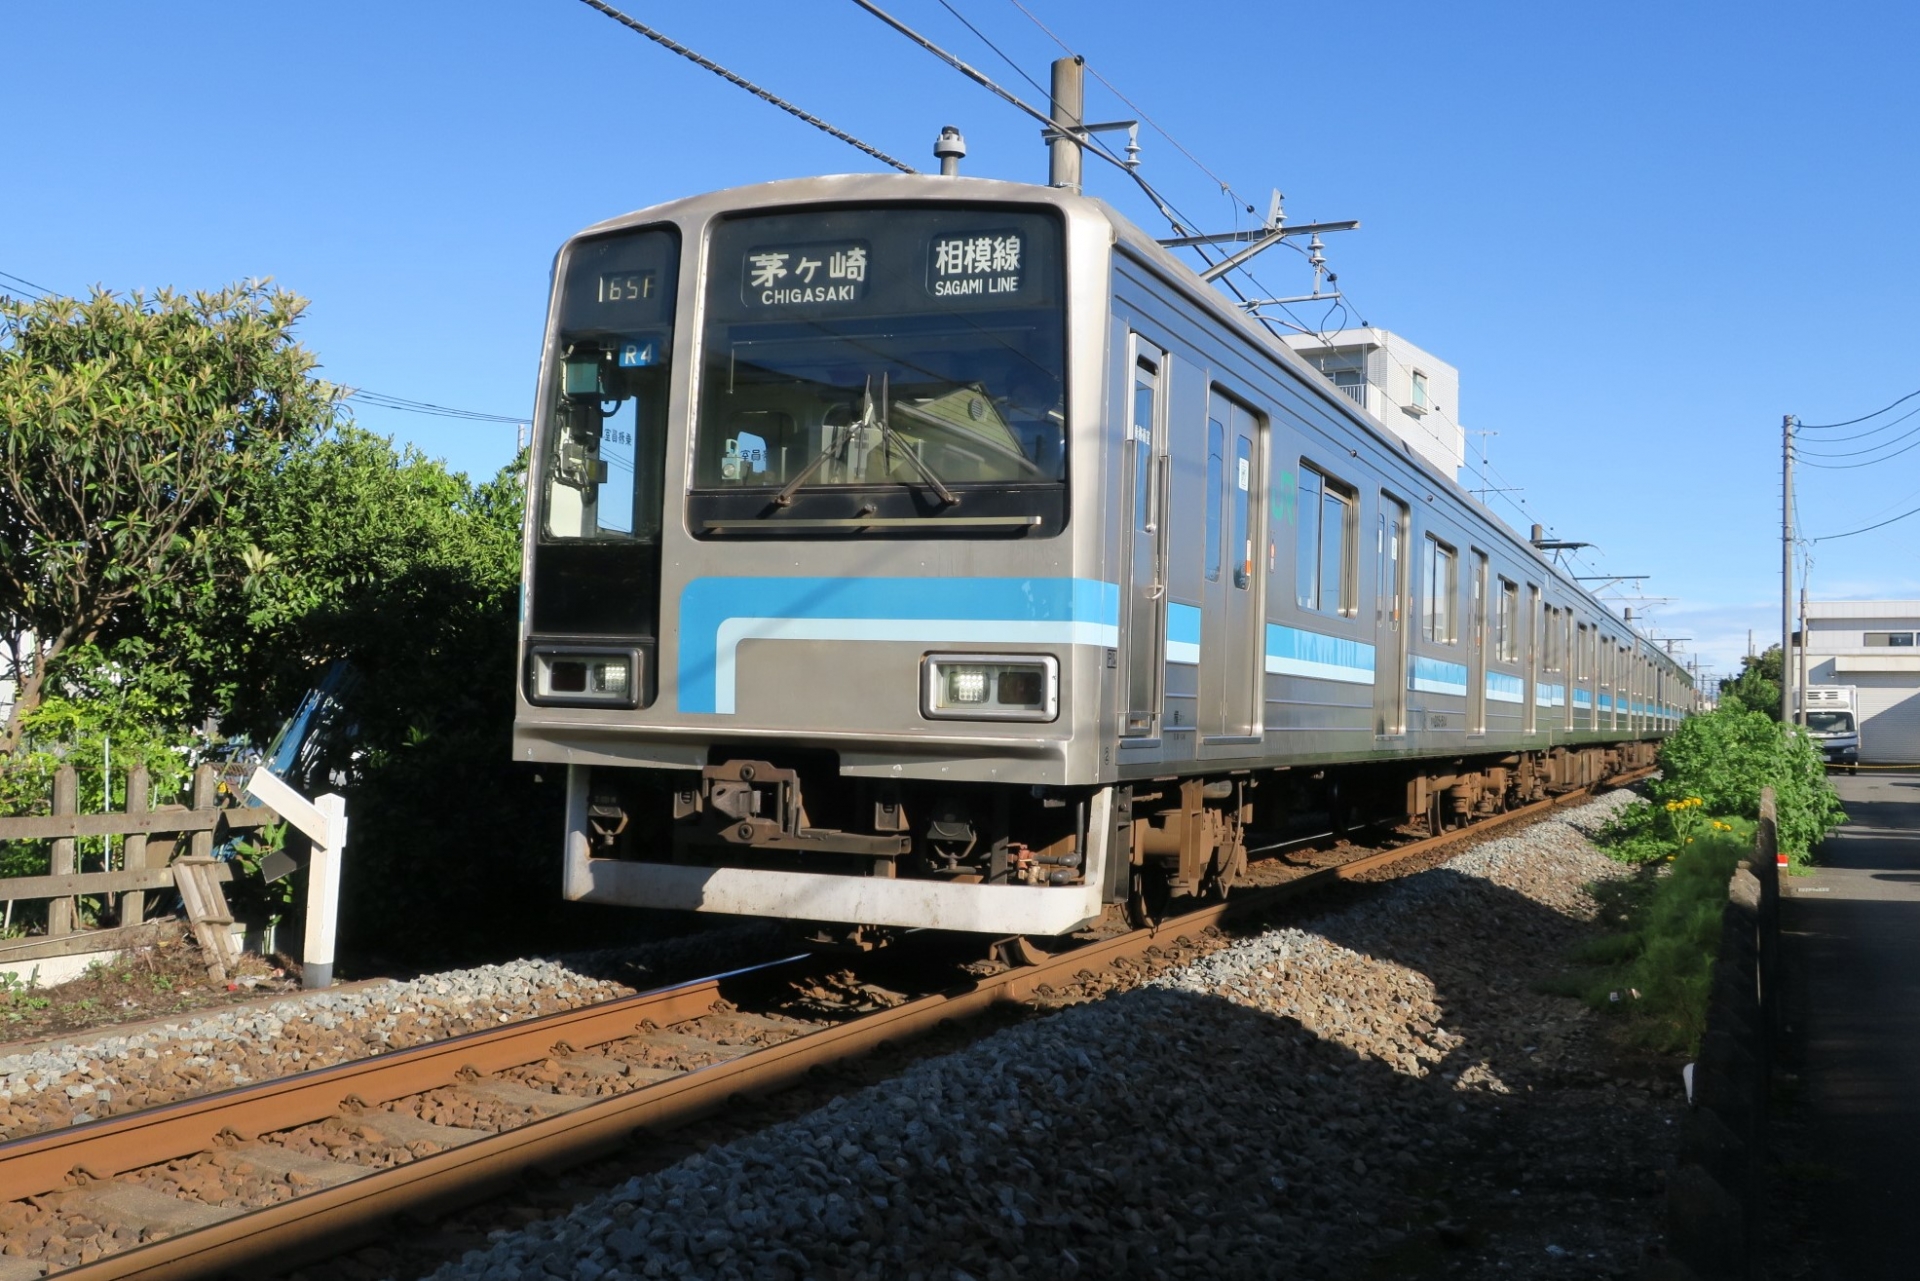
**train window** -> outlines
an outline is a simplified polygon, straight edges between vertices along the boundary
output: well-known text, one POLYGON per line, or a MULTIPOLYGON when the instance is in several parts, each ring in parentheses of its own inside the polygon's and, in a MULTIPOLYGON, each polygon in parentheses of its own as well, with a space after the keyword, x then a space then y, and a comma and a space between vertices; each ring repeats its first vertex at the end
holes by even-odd
POLYGON ((1064 258, 1060 220, 1051 211, 944 205, 758 212, 721 221, 710 234, 706 268, 702 369, 697 391, 690 513, 733 527, 763 519, 771 532, 784 514, 802 525, 827 521, 879 537, 956 514, 1016 523, 1025 514, 1061 519, 1066 459, 1064 258), (754 430, 767 452, 764 460, 740 461, 747 447, 735 425, 742 415, 770 415, 784 423, 784 441, 754 430), (877 516, 873 526, 856 526, 848 517, 877 516))
POLYGON ((1302 608, 1351 616, 1357 608, 1355 545, 1357 533, 1357 498, 1351 490, 1302 460, 1298 482, 1297 602, 1302 608))
POLYGON ((1225 426, 1218 418, 1210 418, 1208 424, 1208 450, 1206 472, 1205 529, 1205 574, 1209 581, 1219 581, 1222 564, 1222 530, 1225 475, 1225 426))
POLYGON ((1457 551, 1430 534, 1426 538, 1422 568, 1424 594, 1422 632, 1426 640, 1438 643, 1456 643, 1457 551))
POLYGON ((1152 452, 1157 371, 1153 363, 1143 358, 1136 364, 1131 429, 1134 458, 1133 472, 1135 528, 1143 532, 1153 532, 1154 526, 1152 496, 1153 467, 1152 452))
POLYGON ((660 525, 667 397, 677 275, 678 237, 671 229, 647 228, 579 241, 568 248, 560 282, 553 358, 560 376, 542 424, 542 541, 575 540, 630 543, 656 541, 660 525))
POLYGON ((1232 576, 1234 587, 1245 590, 1251 586, 1254 562, 1250 516, 1250 501, 1252 474, 1252 442, 1248 436, 1236 436, 1234 468, 1230 483, 1230 492, 1232 496, 1232 547, 1235 558, 1232 576))
POLYGON ((1508 662, 1517 662, 1519 658, 1519 630, 1518 625, 1519 589, 1516 583, 1503 577, 1499 579, 1500 593, 1495 623, 1495 652, 1498 659, 1508 662))

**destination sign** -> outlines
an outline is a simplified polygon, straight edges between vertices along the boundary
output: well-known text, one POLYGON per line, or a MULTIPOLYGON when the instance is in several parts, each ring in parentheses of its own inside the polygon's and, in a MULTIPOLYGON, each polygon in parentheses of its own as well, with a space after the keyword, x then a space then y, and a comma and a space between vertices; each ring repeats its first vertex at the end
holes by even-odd
POLYGON ((1024 276, 1024 244, 1020 232, 1008 230, 989 233, 934 237, 930 244, 928 290, 934 297, 957 299, 995 295, 1014 296, 1021 292, 1024 276))
POLYGON ((797 306, 852 303, 866 296, 871 250, 867 241, 853 241, 828 244, 756 247, 744 254, 742 273, 742 300, 758 308, 787 308, 797 306))

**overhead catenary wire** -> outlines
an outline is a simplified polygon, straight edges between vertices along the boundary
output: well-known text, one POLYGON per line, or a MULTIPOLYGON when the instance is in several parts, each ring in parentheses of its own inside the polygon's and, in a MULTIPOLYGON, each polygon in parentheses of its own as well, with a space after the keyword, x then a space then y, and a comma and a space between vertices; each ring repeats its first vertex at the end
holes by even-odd
POLYGON ((1050 92, 986 35, 948 0, 938 0, 941 6, 991 50, 1031 87, 1038 92, 1046 95, 1050 92))
MULTIPOLYGON (((869 0, 853 0, 856 4, 905 37, 1011 105, 1050 128, 1055 127, 1053 117, 1022 100, 964 61, 869 0)), ((1187 235, 1196 223, 1176 207, 1139 173, 1135 165, 1115 155, 1095 137, 1082 137, 1076 140, 1088 152, 1121 170, 1138 186, 1177 234, 1187 235)), ((1278 338, 1279 334, 1272 317, 1252 313, 1254 318, 1278 338)), ((968 22, 967 27, 1003 60, 1012 61, 968 22)), ((1219 282, 1244 304, 1248 298, 1230 280, 1219 282)), ((1203 246, 1193 246, 1203 261, 1211 266, 1213 261, 1203 246)), ((1244 266, 1239 269, 1259 288, 1259 281, 1244 266)), ((1301 332, 1313 332, 1308 326, 1296 323, 1301 332)), ((1033 81, 1022 71, 1022 77, 1033 81)))
POLYGON ((913 174, 919 172, 911 166, 846 132, 694 51, 600 0, 581 0, 587 5, 614 20, 818 129, 903 173, 913 174))
MULTIPOLYGON (((1052 116, 1025 102, 971 65, 898 19, 871 0, 854 0, 855 4, 931 54, 1024 113, 1051 129, 1055 125, 1052 116)), ((1095 138, 1081 138, 1083 148, 1125 172, 1139 187, 1178 234, 1188 234, 1195 223, 1177 208, 1130 164, 1111 153, 1095 138)), ((1094 77, 1232 196, 1238 194, 1095 69, 1089 68, 1094 77)), ((940 0, 941 5, 1037 91, 1042 87, 947 0, 940 0)), ((1309 326, 1286 305, 1280 309, 1293 319, 1292 327, 1331 346, 1323 325, 1337 310, 1346 311, 1345 301, 1331 298, 1320 328, 1309 326)), ((1068 55, 1081 58, 1071 47, 1014 0, 1015 4, 1068 55)), ((1530 511, 1505 493, 1499 495, 1525 522, 1533 519, 1530 511)), ((1254 312, 1249 315, 1280 339, 1276 318, 1254 312)), ((1491 477, 1468 462, 1466 466, 1494 493, 1503 487, 1491 485, 1491 477)), ((1219 282, 1244 303, 1247 297, 1232 281, 1222 278, 1219 282)), ((1447 442, 1429 425, 1422 423, 1423 429, 1445 448, 1447 442)), ((1245 265, 1238 270, 1259 288, 1265 288, 1245 265)), ((1213 261, 1202 246, 1195 247, 1201 259, 1211 265, 1213 261)), ((1388 352, 1389 358, 1404 368, 1404 363, 1388 352)), ((1303 256, 1306 251, 1285 241, 1303 256)), ((1451 418, 1441 412, 1440 417, 1452 424, 1451 418)))
MULTIPOLYGON (((1247 203, 1229 183, 1218 175, 1094 67, 1088 64, 1089 73, 1148 125, 1233 199, 1243 204, 1247 203)), ((1062 50, 1072 56, 1079 56, 1076 50, 1055 33, 1019 0, 1009 1, 1062 50)))

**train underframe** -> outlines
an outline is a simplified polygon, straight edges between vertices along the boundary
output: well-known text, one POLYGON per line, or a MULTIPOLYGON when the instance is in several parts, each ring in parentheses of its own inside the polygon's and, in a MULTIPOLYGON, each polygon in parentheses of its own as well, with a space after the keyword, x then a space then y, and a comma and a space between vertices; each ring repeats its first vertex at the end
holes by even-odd
MULTIPOLYGON (((1497 754, 1244 770, 1137 781, 1116 787, 1110 807, 1090 804, 1098 789, 871 779, 841 775, 832 752, 728 749, 698 773, 595 769, 585 814, 593 857, 689 865, 996 886, 1086 887, 1089 849, 1102 848, 1102 901, 1125 905, 1135 919, 1155 917, 1172 899, 1220 897, 1244 874, 1250 853, 1375 826, 1431 836, 1654 764, 1657 742, 1630 741, 1497 754), (1089 832, 1095 811, 1112 827, 1105 833, 1089 832)), ((857 942, 885 932, 821 925, 818 937, 857 942)))

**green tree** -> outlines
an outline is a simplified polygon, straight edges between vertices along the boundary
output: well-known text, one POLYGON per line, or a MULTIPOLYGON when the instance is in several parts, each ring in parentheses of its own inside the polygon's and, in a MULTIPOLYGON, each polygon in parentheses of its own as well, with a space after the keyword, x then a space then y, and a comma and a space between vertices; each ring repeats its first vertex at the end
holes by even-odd
POLYGON ((8 639, 19 698, 0 739, 0 753, 16 751, 24 723, 43 699, 49 676, 73 647, 108 644, 138 629, 139 620, 172 606, 215 571, 213 551, 231 516, 231 498, 332 418, 341 392, 312 376, 316 361, 290 334, 305 301, 261 281, 208 293, 94 294, 87 300, 53 297, 34 302, 0 298, 0 629, 8 639))
POLYGON ((1768 647, 1760 656, 1747 656, 1742 659, 1743 668, 1739 675, 1721 682, 1719 695, 1721 707, 1761 713, 1776 721, 1780 720, 1781 686, 1783 667, 1781 646, 1768 647))
POLYGON ((418 962, 478 957, 507 930, 519 940, 561 914, 556 874, 559 787, 536 787, 534 769, 510 759, 524 484, 517 465, 480 484, 419 453, 347 424, 291 454, 238 495, 220 558, 242 565, 244 573, 207 580, 207 590, 154 626, 191 674, 196 702, 223 708, 223 729, 266 743, 331 661, 350 662, 358 678, 343 697, 342 729, 316 777, 290 780, 306 790, 344 792, 352 824, 341 921, 343 958, 375 956, 418 962))

